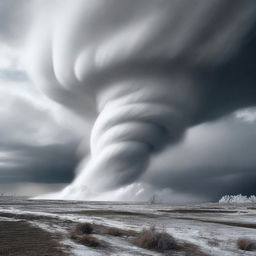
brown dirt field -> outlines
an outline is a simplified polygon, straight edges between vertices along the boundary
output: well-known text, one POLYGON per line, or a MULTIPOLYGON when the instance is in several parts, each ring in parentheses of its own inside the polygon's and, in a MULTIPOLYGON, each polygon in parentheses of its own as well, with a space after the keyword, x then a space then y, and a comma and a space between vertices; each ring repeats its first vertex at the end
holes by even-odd
POLYGON ((2 221, 0 224, 0 255, 3 256, 65 256, 69 255, 64 252, 68 250, 58 243, 58 238, 51 234, 39 228, 33 226, 28 223, 21 221, 14 222, 8 221, 2 221))

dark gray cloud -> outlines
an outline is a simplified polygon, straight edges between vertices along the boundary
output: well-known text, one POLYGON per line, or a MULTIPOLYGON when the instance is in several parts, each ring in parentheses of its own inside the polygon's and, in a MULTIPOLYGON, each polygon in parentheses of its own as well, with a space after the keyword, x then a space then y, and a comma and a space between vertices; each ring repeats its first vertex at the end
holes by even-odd
MULTIPOLYGON (((256 193, 256 172, 255 174, 256 162, 255 156, 256 148, 256 123, 242 120, 233 115, 224 118, 220 120, 195 127, 189 130, 185 140, 158 157, 145 175, 142 180, 148 182, 159 189, 168 188, 172 189, 177 192, 185 192, 191 195, 198 196, 203 195, 212 201, 218 199, 224 194, 238 194, 240 193, 249 195, 256 193)), ((250 111, 255 114, 255 109, 250 111)))
POLYGON ((195 123, 209 120, 210 119, 216 119, 238 109, 250 106, 256 106, 256 90, 255 83, 256 79, 255 68, 256 62, 253 54, 256 50, 256 24, 250 33, 245 37, 243 45, 237 53, 228 61, 224 64, 216 67, 209 73, 202 74, 203 79, 200 82, 202 87, 206 86, 206 96, 202 103, 202 107, 195 117, 195 123))
MULTIPOLYGON (((19 79, 15 75, 8 79, 0 79, 0 135, 0 184, 11 184, 24 182, 37 183, 53 183, 57 184, 70 182, 73 178, 79 158, 77 152, 77 148, 81 141, 81 137, 78 126, 84 125, 83 130, 88 129, 84 123, 80 123, 73 115, 67 112, 60 106, 50 101, 46 98, 27 80, 19 79)), ((29 185, 34 188, 37 186, 29 185)), ((5 191, 9 191, 6 187, 5 191)), ((43 190, 40 187, 39 191, 43 190)))
POLYGON ((72 144, 62 145, 37 146, 19 145, 1 145, 0 148, 0 183, 4 184, 7 183, 28 182, 39 183, 69 183, 73 178, 75 173, 75 169, 79 159, 76 153, 77 143, 72 144))

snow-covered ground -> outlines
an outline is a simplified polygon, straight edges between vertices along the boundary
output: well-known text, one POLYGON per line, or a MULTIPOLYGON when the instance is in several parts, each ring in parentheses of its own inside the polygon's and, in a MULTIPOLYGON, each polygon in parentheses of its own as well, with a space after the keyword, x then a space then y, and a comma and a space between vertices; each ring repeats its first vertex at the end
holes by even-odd
POLYGON ((156 228, 163 229, 179 240, 188 241, 199 246, 202 250, 209 255, 218 256, 237 256, 242 255, 255 256, 256 252, 246 252, 237 249, 236 242, 239 238, 244 237, 256 240, 256 203, 233 204, 229 203, 214 203, 178 206, 163 204, 100 202, 64 201, 30 200, 23 198, 12 198, 0 197, 0 222, 8 220, 15 221, 21 219, 39 227, 49 232, 61 234, 62 239, 62 243, 70 248, 69 254, 77 256, 86 255, 98 256, 99 255, 162 255, 159 253, 142 249, 137 247, 125 239, 120 237, 106 236, 97 235, 99 239, 106 241, 112 247, 111 251, 105 252, 99 249, 93 249, 77 244, 70 240, 68 235, 70 222, 71 224, 87 222, 125 229, 131 229, 139 231, 144 227, 148 227, 154 225, 156 228))

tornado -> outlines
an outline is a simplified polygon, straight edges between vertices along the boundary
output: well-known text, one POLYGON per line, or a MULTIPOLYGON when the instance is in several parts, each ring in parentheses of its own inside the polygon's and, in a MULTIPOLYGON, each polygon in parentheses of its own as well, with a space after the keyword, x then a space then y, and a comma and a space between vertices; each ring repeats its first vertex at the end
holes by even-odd
POLYGON ((27 42, 26 60, 28 73, 32 81, 48 96, 71 110, 83 119, 93 120, 90 139, 90 154, 85 154, 78 168, 77 175, 72 183, 55 196, 59 198, 69 198, 81 194, 87 199, 104 192, 114 190, 137 181, 147 169, 153 156, 179 141, 189 127, 205 120, 207 116, 198 118, 200 112, 206 112, 207 100, 216 86, 209 82, 212 74, 239 53, 243 47, 245 39, 255 25, 256 6, 254 1, 205 0, 128 0, 94 0, 69 0, 64 1, 55 1, 36 17, 27 42))

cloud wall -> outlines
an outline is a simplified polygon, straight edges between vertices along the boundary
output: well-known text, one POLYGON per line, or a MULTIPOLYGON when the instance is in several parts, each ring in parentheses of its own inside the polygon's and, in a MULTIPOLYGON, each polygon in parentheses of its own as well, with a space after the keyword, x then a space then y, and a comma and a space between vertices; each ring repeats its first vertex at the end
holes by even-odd
MULTIPOLYGON (((76 0, 74 1, 54 1, 53 4, 45 5, 40 15, 37 16, 30 33, 25 54, 29 75, 34 82, 46 94, 78 114, 81 118, 93 120, 94 124, 91 131, 89 160, 86 155, 78 171, 78 175, 70 186, 60 193, 59 197, 68 198, 72 191, 84 188, 88 192, 86 197, 127 185, 137 180, 149 166, 151 156, 180 140, 187 128, 211 118, 207 113, 212 113, 214 104, 208 105, 212 101, 211 94, 221 95, 230 92, 220 86, 215 76, 224 69, 225 65, 238 56, 250 42, 247 37, 254 28, 256 8, 255 1, 204 1, 200 0, 186 1, 120 0, 102 1, 76 0)), ((225 103, 217 104, 219 109, 225 108, 225 103)), ((229 108, 238 108, 240 104, 236 104, 229 108)), ((249 100, 245 99, 244 104, 249 104, 249 100)), ((222 111, 215 116, 222 116, 222 111)), ((227 83, 231 76, 227 76, 227 83)))

